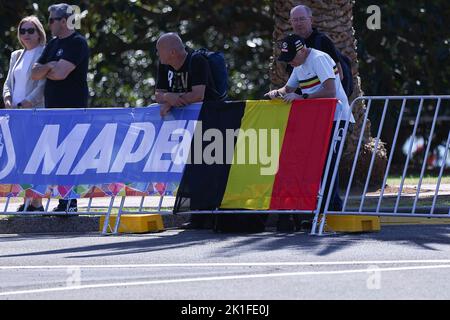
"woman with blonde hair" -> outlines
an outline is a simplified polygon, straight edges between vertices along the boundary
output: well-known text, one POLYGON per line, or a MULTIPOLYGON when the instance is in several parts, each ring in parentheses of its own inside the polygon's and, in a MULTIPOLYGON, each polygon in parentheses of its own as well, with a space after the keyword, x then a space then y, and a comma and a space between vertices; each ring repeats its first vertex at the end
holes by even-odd
MULTIPOLYGON (((40 108, 44 107, 44 90, 45 80, 35 81, 31 79, 31 73, 32 67, 39 58, 44 49, 46 42, 46 35, 42 24, 36 16, 29 16, 22 19, 19 24, 17 32, 18 39, 23 48, 15 51, 11 54, 10 65, 8 73, 3 89, 3 97, 5 108, 40 108)), ((44 211, 41 198, 32 198, 29 206, 25 208, 26 203, 20 206, 18 211, 44 211)))

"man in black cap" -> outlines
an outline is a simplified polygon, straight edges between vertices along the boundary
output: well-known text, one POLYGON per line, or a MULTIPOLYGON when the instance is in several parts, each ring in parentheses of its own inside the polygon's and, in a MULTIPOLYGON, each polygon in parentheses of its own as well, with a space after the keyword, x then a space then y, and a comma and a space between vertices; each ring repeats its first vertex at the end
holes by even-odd
MULTIPOLYGON (((279 89, 270 91, 264 95, 271 99, 280 98, 289 103, 295 100, 303 99, 326 98, 338 98, 338 103, 336 109, 334 121, 341 120, 340 127, 343 127, 347 118, 354 124, 354 119, 351 113, 347 97, 343 89, 336 64, 329 55, 321 51, 315 49, 307 48, 304 39, 294 33, 282 39, 279 45, 281 53, 278 60, 286 62, 293 67, 293 71, 286 85, 279 89), (295 92, 299 87, 302 92, 302 96, 295 92)), ((294 231, 294 222, 289 215, 280 215, 277 226, 278 231, 294 231)), ((330 207, 331 210, 341 210, 342 206, 342 202, 338 194, 338 179, 336 178, 332 193, 330 207)), ((333 168, 339 148, 339 144, 333 147, 333 154, 331 168, 333 168)), ((330 177, 326 184, 324 198, 326 199, 330 181, 330 177)), ((300 229, 299 225, 296 229, 300 229)))

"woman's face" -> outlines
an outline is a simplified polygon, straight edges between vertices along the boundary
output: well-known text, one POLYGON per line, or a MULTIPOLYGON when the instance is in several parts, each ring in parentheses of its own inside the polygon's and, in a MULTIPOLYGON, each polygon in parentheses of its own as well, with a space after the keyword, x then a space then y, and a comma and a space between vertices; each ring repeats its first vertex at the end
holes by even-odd
POLYGON ((35 25, 31 22, 23 22, 19 29, 20 38, 22 42, 25 46, 27 50, 33 49, 34 48, 39 45, 40 39, 38 31, 35 25))

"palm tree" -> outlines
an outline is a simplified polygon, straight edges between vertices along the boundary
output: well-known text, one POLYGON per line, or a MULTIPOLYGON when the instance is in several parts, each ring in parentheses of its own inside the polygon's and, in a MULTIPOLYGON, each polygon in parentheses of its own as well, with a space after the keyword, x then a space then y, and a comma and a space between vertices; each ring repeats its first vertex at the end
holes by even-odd
MULTIPOLYGON (((280 39, 287 33, 292 31, 289 20, 290 10, 295 6, 300 4, 308 6, 312 9, 314 18, 314 25, 322 32, 328 35, 338 49, 350 58, 352 65, 352 70, 354 81, 354 89, 353 94, 349 101, 353 101, 354 98, 364 95, 361 89, 361 82, 358 71, 358 59, 356 49, 355 31, 353 27, 353 10, 354 0, 330 0, 326 1, 316 0, 294 1, 296 0, 274 0, 273 5, 275 26, 273 36, 275 44, 280 39)), ((343 162, 340 169, 345 172, 349 172, 353 160, 361 130, 365 109, 365 105, 361 103, 354 106, 353 113, 356 120, 356 124, 353 133, 349 136, 343 158, 343 162)), ((374 139, 370 137, 370 121, 367 122, 364 132, 364 140, 366 143, 362 147, 357 170, 364 172, 369 165, 371 153, 369 152, 374 144, 374 139)), ((381 143, 378 149, 371 181, 373 183, 379 183, 382 178, 386 164, 386 152, 383 144, 381 143)), ((273 59, 271 71, 271 80, 273 88, 283 86, 286 82, 288 77, 284 65, 273 59)), ((279 56, 279 50, 277 46, 274 46, 274 57, 279 56)), ((367 175, 361 178, 365 179, 367 175)))

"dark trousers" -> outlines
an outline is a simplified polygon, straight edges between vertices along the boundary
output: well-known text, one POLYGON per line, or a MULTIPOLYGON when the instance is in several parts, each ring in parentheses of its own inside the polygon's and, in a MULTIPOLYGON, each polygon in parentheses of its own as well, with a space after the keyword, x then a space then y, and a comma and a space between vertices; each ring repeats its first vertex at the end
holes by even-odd
MULTIPOLYGON (((328 152, 327 159, 330 152, 332 152, 332 157, 327 179, 325 184, 322 202, 320 212, 324 210, 328 195, 330 191, 330 187, 334 169, 336 163, 339 150, 341 144, 344 131, 345 122, 341 120, 339 127, 337 135, 341 139, 333 142, 333 136, 336 124, 336 122, 333 123, 332 131, 332 135, 330 139, 328 152)), ((339 172, 337 172, 335 180, 331 189, 331 195, 329 204, 328 209, 334 211, 338 211, 342 210, 342 206, 343 202, 339 195, 339 172)), ((325 175, 326 165, 323 170, 322 177, 325 175)))
POLYGON ((69 208, 70 207, 77 207, 77 200, 75 199, 66 200, 62 199, 59 199, 59 206, 63 207, 67 207, 70 200, 69 208))

